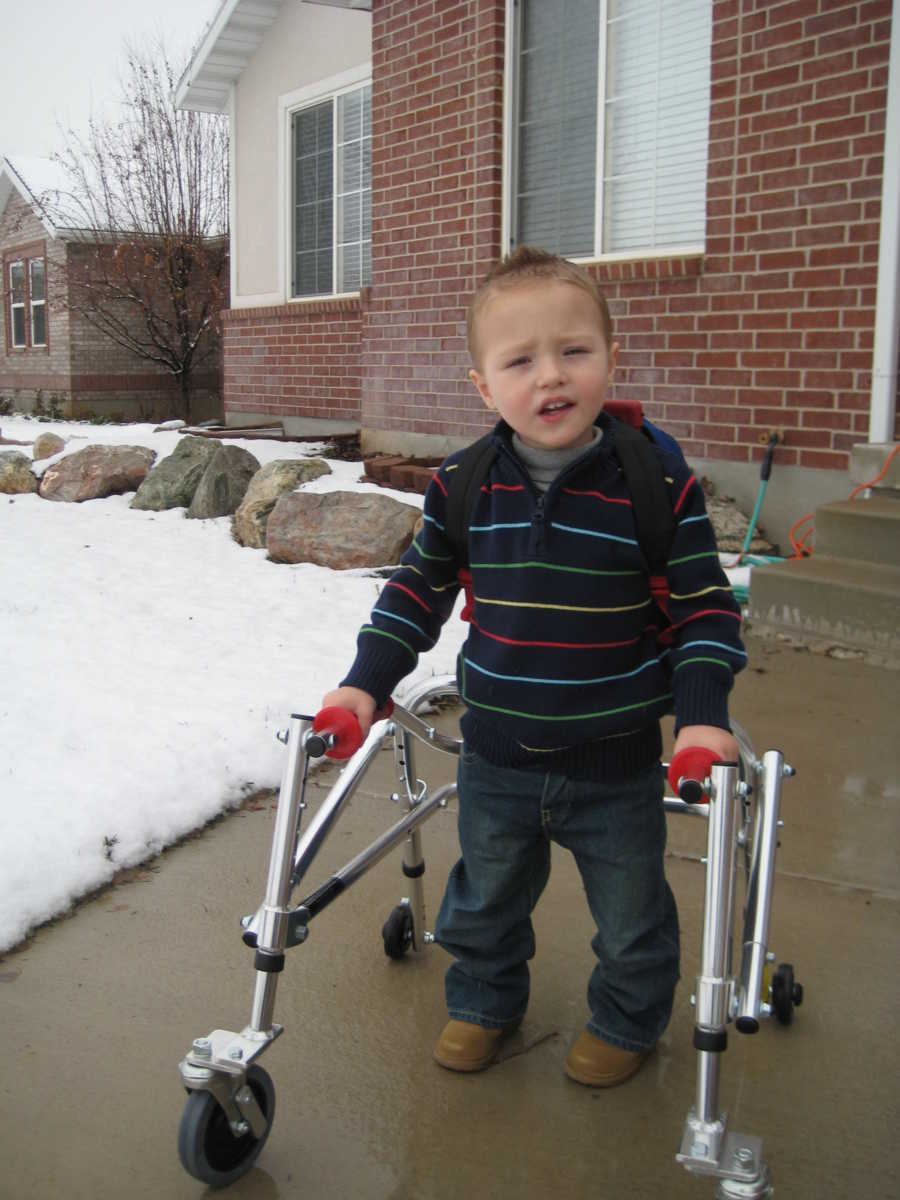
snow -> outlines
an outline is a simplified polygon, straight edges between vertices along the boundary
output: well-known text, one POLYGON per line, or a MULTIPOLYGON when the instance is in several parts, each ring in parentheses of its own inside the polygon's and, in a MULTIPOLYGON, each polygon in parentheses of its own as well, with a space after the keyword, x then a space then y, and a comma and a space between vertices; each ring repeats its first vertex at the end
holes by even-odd
MULTIPOLYGON (((279 784, 284 751, 276 736, 292 712, 313 713, 353 660, 356 634, 384 583, 376 573, 270 563, 264 551, 241 547, 231 537, 231 519, 185 520, 183 508, 157 513, 129 509, 130 495, 78 503, 48 502, 35 495, 0 496, 0 952, 10 949, 40 924, 65 912, 73 902, 237 804, 250 792, 279 784)), ((100 426, 16 417, 0 417, 1 437, 29 444, 0 446, 30 456, 33 439, 47 430, 67 439, 63 452, 36 465, 37 475, 56 459, 92 444, 149 445, 160 460, 172 452, 184 433, 150 425, 100 426)), ((451 672, 467 627, 452 617, 436 647, 407 680, 451 672)), ((323 445, 231 438, 261 461, 316 456, 323 445)), ((333 473, 304 486, 307 491, 366 490, 359 463, 330 461, 333 473)), ((404 502, 421 506, 419 496, 380 489, 404 502)))

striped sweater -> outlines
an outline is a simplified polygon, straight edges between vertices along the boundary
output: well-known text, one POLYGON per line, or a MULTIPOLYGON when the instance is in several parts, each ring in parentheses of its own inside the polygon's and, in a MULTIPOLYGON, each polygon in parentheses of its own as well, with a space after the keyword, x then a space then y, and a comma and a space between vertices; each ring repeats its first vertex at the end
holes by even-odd
MULTIPOLYGON (((475 602, 469 634, 457 661, 457 679, 466 710, 460 726, 467 745, 496 765, 553 769, 584 778, 622 778, 657 761, 661 753, 660 716, 675 710, 676 728, 697 723, 728 728, 727 699, 734 675, 747 660, 739 637, 740 613, 721 566, 701 487, 683 461, 659 449, 677 523, 668 566, 670 624, 667 628, 650 594, 647 567, 636 538, 630 497, 615 452, 615 420, 601 413, 602 440, 567 466, 541 496, 513 451, 510 428, 502 421, 493 430, 498 452, 474 506, 469 524, 469 550, 475 602)), ((424 526, 384 588, 368 623, 359 633, 357 658, 343 683, 368 691, 380 704, 437 639, 458 594, 457 564, 445 533, 447 488, 463 451, 450 455, 437 471, 424 498, 424 526)))

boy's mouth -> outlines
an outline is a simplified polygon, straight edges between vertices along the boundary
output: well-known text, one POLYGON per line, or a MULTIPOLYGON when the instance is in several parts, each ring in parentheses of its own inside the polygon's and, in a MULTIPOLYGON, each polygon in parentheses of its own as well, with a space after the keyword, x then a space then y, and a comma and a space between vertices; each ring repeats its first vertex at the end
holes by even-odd
POLYGON ((539 416, 556 416, 574 406, 570 401, 563 399, 553 399, 546 402, 539 410, 539 416))

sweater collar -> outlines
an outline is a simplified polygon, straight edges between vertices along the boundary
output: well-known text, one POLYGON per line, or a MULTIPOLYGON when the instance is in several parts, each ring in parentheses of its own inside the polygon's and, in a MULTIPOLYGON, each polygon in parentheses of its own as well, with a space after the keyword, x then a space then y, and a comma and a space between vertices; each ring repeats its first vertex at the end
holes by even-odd
MULTIPOLYGON (((611 453, 614 447, 615 437, 614 432, 615 420, 608 413, 601 411, 594 423, 600 430, 602 435, 599 441, 586 448, 584 455, 585 459, 590 459, 611 453)), ((501 418, 492 429, 491 434, 492 440, 508 452, 516 455, 513 446, 513 431, 506 421, 501 418)))

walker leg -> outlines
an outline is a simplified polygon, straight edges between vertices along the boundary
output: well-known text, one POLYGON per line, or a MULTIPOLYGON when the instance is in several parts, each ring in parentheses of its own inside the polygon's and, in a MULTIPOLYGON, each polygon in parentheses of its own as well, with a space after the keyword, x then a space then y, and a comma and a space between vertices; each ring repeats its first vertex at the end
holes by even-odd
POLYGON ((283 1031, 272 1020, 278 973, 283 969, 285 948, 297 932, 289 912, 292 860, 302 801, 302 788, 306 765, 305 736, 310 724, 305 718, 293 715, 287 737, 288 749, 277 810, 264 904, 260 910, 256 955, 256 980, 250 1022, 240 1033, 215 1029, 206 1037, 197 1038, 178 1068, 188 1096, 179 1126, 178 1149, 183 1166, 192 1175, 213 1187, 224 1187, 248 1172, 266 1142, 274 1115, 275 1093, 269 1076, 255 1061, 283 1031))
MULTIPOLYGON (((410 832, 404 850, 402 865, 403 874, 409 881, 409 896, 403 898, 402 903, 409 913, 412 926, 411 949, 416 952, 423 950, 426 940, 425 920, 424 881, 425 863, 422 848, 422 836, 417 827, 410 832)), ((417 807, 425 797, 425 784, 416 777, 415 755, 413 739, 405 729, 397 728, 395 744, 395 760, 402 792, 395 795, 398 802, 405 795, 409 812, 417 807)))
POLYGON ((688 1114, 677 1159, 690 1172, 713 1176, 719 1180, 719 1197, 761 1200, 771 1194, 766 1167, 761 1160, 759 1139, 727 1132, 727 1114, 718 1110, 718 1091, 721 1056, 727 1045, 727 1027, 734 1001, 734 981, 730 974, 730 943, 734 896, 735 854, 735 816, 740 793, 737 764, 720 763, 711 768, 703 931, 702 935, 700 973, 696 982, 696 1016, 694 1043, 698 1056, 695 1104, 688 1114))

